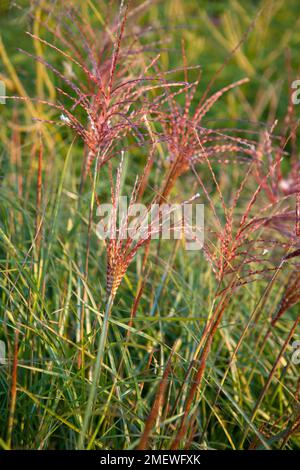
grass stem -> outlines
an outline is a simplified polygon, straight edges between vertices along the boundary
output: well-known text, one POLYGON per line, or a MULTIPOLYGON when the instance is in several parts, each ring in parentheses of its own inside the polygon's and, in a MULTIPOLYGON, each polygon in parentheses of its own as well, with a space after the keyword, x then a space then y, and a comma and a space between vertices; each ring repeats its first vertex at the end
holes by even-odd
POLYGON ((77 447, 81 450, 85 448, 85 440, 88 429, 92 415, 95 402, 96 394, 100 378, 102 367, 105 350, 105 346, 108 332, 109 319, 113 304, 114 296, 110 295, 107 302, 105 313, 103 321, 101 333, 99 337, 98 350, 95 364, 94 368, 93 379, 90 390, 87 404, 84 416, 83 423, 80 434, 77 447))

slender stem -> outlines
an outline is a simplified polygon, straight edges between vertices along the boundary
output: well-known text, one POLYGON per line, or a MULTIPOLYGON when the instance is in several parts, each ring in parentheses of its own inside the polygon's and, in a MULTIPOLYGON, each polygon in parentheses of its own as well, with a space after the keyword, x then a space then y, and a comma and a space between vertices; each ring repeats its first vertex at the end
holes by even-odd
POLYGON ((88 400, 87 406, 85 411, 83 423, 80 434, 78 442, 78 449, 84 449, 85 439, 90 422, 93 411, 97 389, 99 382, 103 361, 108 330, 109 323, 109 319, 113 303, 114 296, 110 295, 107 302, 105 313, 103 321, 101 333, 99 337, 98 350, 95 364, 94 369, 93 379, 90 390, 88 400))
POLYGON ((96 183, 98 172, 98 168, 99 152, 98 152, 95 165, 93 180, 92 193, 91 197, 89 213, 88 228, 86 248, 86 252, 84 272, 83 293, 83 300, 81 309, 80 324, 80 335, 81 351, 78 357, 78 366, 84 371, 85 360, 84 351, 84 329, 85 317, 89 318, 89 310, 86 306, 87 300, 87 290, 86 286, 88 278, 89 266, 90 242, 91 236, 92 222, 95 199, 96 183))
POLYGON ((19 337, 19 332, 17 329, 15 332, 14 346, 13 367, 11 377, 12 377, 11 384, 11 389, 10 404, 8 422, 7 440, 7 444, 10 449, 11 445, 12 436, 13 432, 16 404, 17 396, 17 377, 18 359, 19 337))

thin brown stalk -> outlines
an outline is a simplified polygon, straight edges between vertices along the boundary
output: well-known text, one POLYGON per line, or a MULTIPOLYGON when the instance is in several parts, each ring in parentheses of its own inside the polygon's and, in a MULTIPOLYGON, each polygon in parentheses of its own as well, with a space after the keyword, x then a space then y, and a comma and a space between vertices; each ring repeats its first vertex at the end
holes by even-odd
MULTIPOLYGON (((280 361, 288 346, 291 340, 300 321, 300 315, 298 315, 288 335, 285 340, 277 357, 269 374, 265 384, 256 402, 251 414, 250 418, 250 422, 253 422, 260 406, 271 384, 274 375, 280 363, 280 361)), ((242 440, 240 444, 240 448, 242 449, 249 430, 250 425, 248 424, 245 429, 242 440)))
MULTIPOLYGON (((208 355, 211 347, 212 341, 216 333, 224 312, 229 301, 230 297, 228 294, 224 294, 217 307, 215 312, 212 317, 208 328, 206 328, 201 340, 200 343, 203 343, 203 339, 206 338, 199 360, 199 366, 193 381, 185 403, 184 412, 176 435, 171 447, 172 451, 178 449, 182 440, 186 434, 189 423, 188 419, 193 402, 202 380, 205 370, 208 355)), ((234 279, 231 284, 234 285, 234 279)))
POLYGON ((137 447, 137 450, 147 450, 148 448, 149 442, 151 435, 152 430, 156 422, 157 418, 164 403, 164 399, 166 390, 169 380, 169 376, 171 369, 171 364, 172 358, 176 350, 178 342, 176 342, 172 349, 161 380, 158 388, 152 408, 148 417, 146 421, 145 428, 143 434, 137 447))
POLYGON ((177 450, 180 445, 181 441, 186 434, 188 426, 188 418, 193 401, 198 388, 201 383, 205 369, 206 365, 206 360, 209 353, 212 340, 212 337, 209 337, 204 347, 203 352, 201 356, 200 364, 198 370, 194 379, 189 393, 186 401, 185 406, 184 412, 179 429, 178 430, 175 438, 171 446, 171 450, 177 450))

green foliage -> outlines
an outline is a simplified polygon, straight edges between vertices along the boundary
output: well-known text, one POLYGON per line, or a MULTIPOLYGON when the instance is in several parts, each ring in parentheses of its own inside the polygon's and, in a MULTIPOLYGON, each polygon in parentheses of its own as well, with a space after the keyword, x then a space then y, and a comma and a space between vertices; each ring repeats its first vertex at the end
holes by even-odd
MULTIPOLYGON (((83 145, 65 128, 42 124, 43 133, 31 119, 40 114, 44 120, 57 118, 54 112, 36 103, 34 111, 24 102, 10 102, 5 107, 1 104, 0 155, 1 174, 0 209, 0 337, 7 345, 7 364, 0 366, 0 447, 16 449, 72 449, 77 447, 87 405, 98 340, 103 324, 106 304, 105 281, 105 248, 91 228, 87 274, 86 263, 92 190, 87 188, 80 194, 83 145), (39 149, 42 140, 42 203, 37 204, 39 149), (80 319, 84 310, 84 337, 80 339, 80 319), (14 362, 18 366, 14 391, 14 362)), ((151 245, 147 276, 142 270, 144 252, 139 252, 128 270, 117 294, 109 320, 109 329, 92 418, 84 442, 87 449, 133 449, 139 444, 172 348, 176 343, 164 401, 158 411, 149 441, 152 449, 170 449, 185 408, 189 389, 199 365, 197 353, 208 321, 221 300, 216 296, 217 282, 202 252, 192 253, 185 251, 183 243, 165 242, 151 245), (145 283, 133 322, 130 317, 143 279, 145 283)), ((288 310, 269 333, 270 318, 276 313, 289 272, 288 266, 274 279, 270 276, 233 291, 210 349, 202 382, 196 391, 189 415, 192 424, 187 431, 184 442, 192 449, 300 448, 299 431, 292 432, 299 419, 299 366, 292 363, 292 339, 300 335, 297 329, 280 356, 281 350, 299 312, 299 304, 288 310), (264 392, 270 373, 271 382, 264 392)), ((259 130, 261 120, 271 126, 278 119, 278 133, 283 125, 288 99, 287 48, 291 55, 291 69, 297 70, 299 34, 298 1, 291 0, 288 6, 283 0, 242 2, 236 0, 200 2, 196 0, 169 0, 153 3, 139 20, 142 26, 162 26, 148 36, 154 41, 159 38, 169 50, 161 54, 165 70, 182 67, 181 38, 184 38, 189 65, 202 64, 201 93, 248 28, 259 9, 263 10, 242 45, 230 59, 214 85, 213 91, 246 76, 251 80, 245 87, 223 97, 206 119, 232 126, 237 119, 244 130, 259 130)), ((25 28, 42 30, 37 21, 25 15, 30 7, 26 2, 15 15, 6 11, 7 2, 0 2, 2 40, 11 65, 28 96, 58 97, 53 85, 62 86, 51 71, 20 53, 17 46, 33 52, 37 44, 24 34, 25 28)), ((131 187, 144 162, 143 150, 126 152, 127 166, 124 193, 131 187)), ((0 79, 4 79, 10 96, 23 94, 1 50, 0 79)), ((196 179, 186 173, 174 188, 174 196, 188 197, 196 179)), ((102 169, 97 180, 97 192, 104 200, 109 194, 107 167, 102 169)), ((41 51, 50 63, 63 67, 61 56, 41 45, 41 51)), ((161 163, 156 163, 150 186, 155 187, 161 171, 161 163)), ((224 179, 234 177, 235 169, 216 169, 224 179)), ((99 14, 105 1, 93 2, 99 14)), ((90 11, 91 21, 100 22, 90 11)), ((178 71, 173 77, 183 80, 178 71)), ((228 198, 233 197, 228 184, 228 198)))

